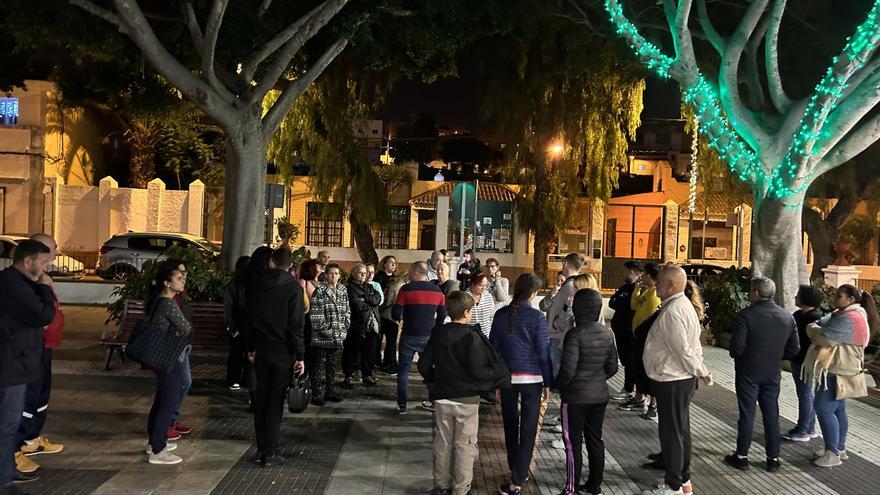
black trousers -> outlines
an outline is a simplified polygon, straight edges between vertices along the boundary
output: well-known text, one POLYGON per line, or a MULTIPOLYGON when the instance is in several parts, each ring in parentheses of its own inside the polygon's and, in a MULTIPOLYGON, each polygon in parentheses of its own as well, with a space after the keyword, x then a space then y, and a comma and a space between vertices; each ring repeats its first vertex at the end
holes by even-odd
POLYGON ((636 375, 634 365, 635 353, 634 336, 632 330, 628 325, 625 329, 622 325, 618 325, 613 328, 619 359, 621 364, 624 368, 624 390, 631 394, 634 390, 636 381, 636 375))
POLYGON ((270 455, 277 451, 279 443, 281 418, 283 412, 284 396, 290 380, 292 363, 286 365, 266 355, 267 353, 257 349, 254 365, 259 386, 255 392, 254 413, 254 424, 256 434, 258 453, 270 455))
POLYGON ((666 471, 665 482, 673 490, 679 490, 684 482, 690 479, 691 446, 691 437, 689 413, 689 407, 696 388, 696 377, 682 380, 667 382, 651 381, 651 390, 656 399, 659 424, 659 436, 664 463, 666 471))
POLYGON ((310 359, 306 360, 309 372, 310 383, 313 398, 320 398, 334 395, 334 383, 338 350, 337 348, 324 348, 312 346, 310 349, 310 359), (325 377, 322 384, 322 372, 325 377))
POLYGON ((397 355, 397 346, 399 327, 398 323, 392 320, 382 318, 380 324, 380 330, 385 340, 385 342, 381 364, 383 368, 396 368, 398 364, 397 355))
POLYGON ((230 342, 229 353, 227 359, 227 364, 226 383, 228 387, 234 384, 241 384, 245 381, 243 373, 247 362, 243 336, 240 332, 236 337, 230 337, 230 342))
POLYGON ((358 334, 354 332, 349 332, 343 343, 342 364, 344 376, 349 379, 356 370, 360 369, 362 378, 372 376, 373 372, 377 334, 369 331, 364 334, 358 334))
POLYGON ((38 380, 27 384, 26 388, 24 408, 22 412, 22 417, 18 432, 18 442, 21 446, 25 441, 31 441, 40 436, 46 420, 47 412, 51 389, 52 377, 52 348, 44 348, 41 357, 41 374, 38 380))
POLYGON ((512 483, 518 486, 523 486, 527 477, 536 439, 543 384, 539 383, 532 384, 514 384, 509 388, 501 390, 501 400, 508 465, 511 471, 512 483))
POLYGON ((157 377, 157 387, 152 406, 148 418, 147 431, 153 453, 158 453, 166 447, 168 429, 171 425, 174 413, 179 404, 181 390, 184 380, 184 363, 176 361, 171 370, 166 373, 154 371, 157 377))
POLYGON ((589 474, 586 484, 586 491, 591 494, 600 493, 603 479, 605 461, 604 456, 604 442, 602 438, 604 418, 607 402, 596 404, 580 404, 562 403, 562 414, 563 440, 565 445, 567 481, 562 493, 569 495, 576 493, 581 482, 581 473, 583 465, 582 450, 582 437, 586 444, 589 474))
POLYGON ((778 399, 780 391, 779 376, 766 378, 762 380, 748 377, 741 373, 737 373, 735 381, 736 391, 739 413, 737 428, 737 442, 736 453, 741 456, 747 456, 751 445, 755 415, 756 403, 760 406, 763 421, 766 457, 773 460, 779 456, 780 448, 780 436, 778 399))

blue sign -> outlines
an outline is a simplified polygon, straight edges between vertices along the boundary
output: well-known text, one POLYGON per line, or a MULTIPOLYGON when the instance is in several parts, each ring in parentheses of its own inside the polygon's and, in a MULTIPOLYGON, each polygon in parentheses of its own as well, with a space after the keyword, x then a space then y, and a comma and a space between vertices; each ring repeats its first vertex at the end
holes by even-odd
POLYGON ((17 125, 19 117, 19 103, 17 98, 4 98, 0 98, 0 125, 17 125))

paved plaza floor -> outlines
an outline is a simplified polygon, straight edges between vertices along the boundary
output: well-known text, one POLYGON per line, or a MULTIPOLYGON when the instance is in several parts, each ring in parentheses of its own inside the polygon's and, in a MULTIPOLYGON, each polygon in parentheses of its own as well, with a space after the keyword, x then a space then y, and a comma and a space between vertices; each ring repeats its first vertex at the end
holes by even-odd
MULTIPOLYGON (((306 493, 347 494, 426 494, 431 492, 431 414, 416 407, 426 394, 418 379, 412 380, 409 415, 397 416, 392 378, 380 374, 380 385, 343 392, 344 402, 320 408, 311 406, 301 415, 285 414, 282 430, 283 451, 293 459, 288 465, 263 469, 247 462, 255 448, 251 416, 247 412, 247 393, 226 390, 223 363, 193 359, 193 387, 183 407, 183 418, 195 431, 177 443, 184 462, 176 466, 154 466, 146 464, 146 419, 152 398, 154 378, 131 363, 116 363, 110 372, 103 371, 103 350, 97 344, 106 314, 103 308, 68 307, 65 341, 55 354, 53 390, 45 436, 66 446, 63 453, 33 457, 42 466, 40 480, 19 487, 33 494, 271 494, 306 493)), ((721 458, 734 447, 737 415, 732 362, 723 349, 705 348, 707 363, 717 378, 717 385, 698 389, 691 411, 694 449, 692 471, 695 493, 713 495, 752 494, 880 495, 880 400, 849 400, 849 461, 832 470, 812 467, 810 452, 821 445, 821 439, 804 444, 783 444, 783 469, 775 474, 764 472, 760 417, 756 421, 751 470, 744 473, 724 465, 721 458)), ((646 453, 659 451, 656 423, 629 412, 621 412, 613 402, 608 408, 605 425, 606 459, 604 493, 618 495, 637 493, 652 486, 663 474, 641 468, 646 453)), ((492 408, 482 406, 474 494, 493 494, 508 475, 500 415, 492 408)), ((524 493, 556 495, 564 483, 564 453, 549 446, 557 435, 547 430, 541 434, 530 482, 524 493)), ((796 401, 789 374, 784 374, 780 406, 784 432, 796 417, 796 401)), ((611 379, 610 386, 618 389, 622 376, 611 379)))

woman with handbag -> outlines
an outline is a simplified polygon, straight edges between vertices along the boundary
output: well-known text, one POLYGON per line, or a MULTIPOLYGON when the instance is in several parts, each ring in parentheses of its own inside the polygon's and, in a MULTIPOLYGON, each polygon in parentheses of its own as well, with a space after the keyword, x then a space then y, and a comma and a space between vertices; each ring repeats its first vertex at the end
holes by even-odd
MULTIPOLYGON (((170 452, 176 449, 176 444, 167 443, 169 430, 175 410, 178 406, 180 392, 184 379, 184 356, 186 351, 182 350, 177 356, 158 356, 163 360, 170 359, 172 363, 169 369, 152 369, 157 378, 157 387, 152 407, 149 414, 147 427, 149 436, 148 463, 153 464, 168 465, 182 462, 181 458, 170 452)), ((148 320, 141 339, 167 332, 173 332, 186 345, 186 339, 190 334, 192 329, 191 324, 173 298, 185 290, 185 275, 180 269, 181 262, 174 260, 169 260, 162 263, 150 287, 148 300, 149 306, 148 320)), ((176 353, 179 346, 162 347, 164 352, 171 348, 176 353)))
POLYGON ((815 390, 814 407, 822 433, 824 446, 815 452, 815 465, 828 468, 840 465, 842 461, 848 459, 845 447, 848 425, 848 418, 846 410, 846 399, 867 396, 867 391, 863 367, 864 349, 868 343, 870 332, 866 310, 876 312, 871 295, 848 283, 839 287, 832 301, 836 310, 807 327, 807 334, 813 341, 805 357, 801 372, 804 382, 815 390))

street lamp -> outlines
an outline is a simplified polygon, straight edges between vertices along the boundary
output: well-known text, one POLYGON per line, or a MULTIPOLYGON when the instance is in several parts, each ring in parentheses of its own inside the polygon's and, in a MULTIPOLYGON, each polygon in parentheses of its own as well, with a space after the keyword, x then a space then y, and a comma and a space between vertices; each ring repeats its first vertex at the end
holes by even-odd
POLYGON ((554 142, 548 147, 547 151, 553 158, 557 158, 561 156, 564 150, 564 145, 560 142, 554 142))

